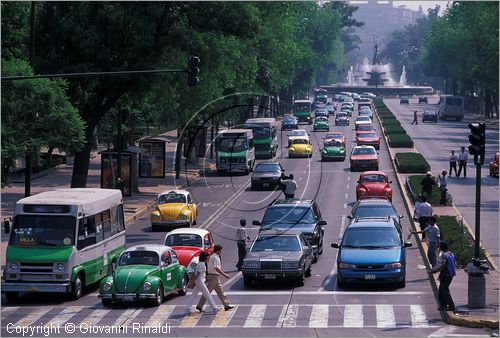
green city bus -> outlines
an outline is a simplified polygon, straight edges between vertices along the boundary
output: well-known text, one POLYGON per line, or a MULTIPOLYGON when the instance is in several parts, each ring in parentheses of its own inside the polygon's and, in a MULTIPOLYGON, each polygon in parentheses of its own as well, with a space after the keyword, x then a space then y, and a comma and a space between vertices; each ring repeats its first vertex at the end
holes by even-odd
POLYGON ((255 152, 255 158, 272 158, 276 155, 278 147, 277 133, 276 118, 250 118, 252 119, 247 119, 244 125, 244 129, 251 129, 253 133, 255 152))
POLYGON ((312 107, 311 101, 307 100, 294 100, 294 115, 298 120, 298 122, 307 122, 308 124, 312 124, 312 119, 311 115, 312 107))
POLYGON ((97 282, 112 272, 117 258, 125 248, 125 225, 123 209, 123 200, 121 191, 116 189, 76 188, 72 189, 58 189, 41 193, 21 199, 16 204, 13 218, 4 222, 5 233, 11 233, 6 253, 6 264, 3 277, 2 290, 10 301, 15 300, 20 292, 45 292, 70 294, 72 299, 80 299, 84 287, 97 282))

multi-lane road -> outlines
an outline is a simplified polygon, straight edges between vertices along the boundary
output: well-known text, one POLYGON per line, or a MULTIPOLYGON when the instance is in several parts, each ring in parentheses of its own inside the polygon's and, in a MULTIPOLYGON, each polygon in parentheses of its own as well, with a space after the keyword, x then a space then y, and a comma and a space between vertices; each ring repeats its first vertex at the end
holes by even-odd
MULTIPOLYGON (((186 297, 170 297, 158 308, 131 304, 109 308, 102 308, 96 288, 89 290, 79 301, 66 301, 52 295, 21 298, 18 303, 2 308, 2 336, 22 336, 14 328, 27 327, 40 331, 34 336, 40 336, 53 325, 49 336, 156 336, 153 328, 158 325, 170 331, 158 334, 164 336, 355 336, 439 336, 444 334, 467 335, 486 335, 487 331, 447 326, 442 320, 426 271, 416 268, 423 263, 417 244, 407 250, 406 288, 400 289, 389 287, 359 287, 338 290, 335 280, 336 269, 335 262, 337 250, 330 247, 330 243, 338 240, 346 224, 346 217, 355 201, 355 187, 359 173, 350 172, 348 158, 343 162, 321 162, 320 152, 323 132, 313 132, 310 125, 301 125, 312 137, 314 153, 311 159, 288 159, 287 132, 279 131, 280 152, 275 160, 281 162, 287 173, 293 173, 299 186, 296 196, 316 200, 326 221, 324 253, 313 267, 311 277, 307 278, 304 287, 281 283, 258 284, 252 288, 244 288, 241 274, 236 270, 237 248, 234 239, 239 219, 246 218, 251 238, 257 234, 258 228, 251 225, 251 220, 261 220, 266 207, 274 200, 282 196, 281 192, 250 191, 250 176, 226 176, 206 175, 190 183, 192 193, 199 207, 198 226, 212 231, 216 242, 223 245, 222 260, 223 269, 232 277, 224 282, 224 288, 235 308, 230 311, 221 311, 217 315, 185 313, 186 297)), ((150 231, 149 215, 147 215, 127 227, 127 245, 142 243, 162 243, 165 233, 150 231)), ((401 220, 406 235, 410 227, 397 183, 393 183, 394 194, 393 202, 397 210, 406 216, 401 220)), ((380 151, 380 169, 388 173, 391 180, 396 181, 386 145, 382 143, 380 151)), ((348 152, 353 146, 354 130, 352 121, 351 126, 337 127, 332 124, 331 130, 343 131, 347 139, 348 152)), ((380 134, 380 127, 375 119, 374 124, 380 134)), ((420 128, 432 128, 425 125, 420 128)))

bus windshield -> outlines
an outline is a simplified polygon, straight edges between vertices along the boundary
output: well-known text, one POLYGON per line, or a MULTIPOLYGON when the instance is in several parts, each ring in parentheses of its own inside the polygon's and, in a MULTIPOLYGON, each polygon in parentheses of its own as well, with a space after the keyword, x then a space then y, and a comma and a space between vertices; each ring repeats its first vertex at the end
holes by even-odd
POLYGON ((24 215, 17 215, 13 225, 13 231, 10 240, 10 244, 22 246, 65 246, 74 245, 74 240, 76 225, 76 219, 71 216, 24 215))
POLYGON ((220 138, 218 148, 220 151, 231 152, 248 150, 248 147, 246 138, 220 138))
POLYGON ((446 105, 458 106, 462 106, 463 102, 462 98, 460 97, 447 97, 446 100, 446 105))
POLYGON ((296 102, 295 105, 295 111, 299 112, 302 111, 308 111, 308 113, 311 109, 311 104, 309 102, 305 103, 300 102, 296 102))
POLYGON ((252 130, 253 132, 254 139, 263 139, 270 138, 271 136, 271 129, 268 127, 261 126, 257 125, 249 125, 245 127, 248 128, 252 130))

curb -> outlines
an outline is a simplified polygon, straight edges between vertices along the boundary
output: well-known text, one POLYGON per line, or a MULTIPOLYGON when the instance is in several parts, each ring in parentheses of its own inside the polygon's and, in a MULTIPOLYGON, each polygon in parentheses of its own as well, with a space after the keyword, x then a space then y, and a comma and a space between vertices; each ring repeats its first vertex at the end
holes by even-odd
MULTIPOLYGON (((459 326, 470 327, 484 327, 498 329, 499 327, 499 321, 495 320, 485 319, 478 316, 468 316, 465 318, 450 311, 441 312, 441 316, 446 323, 459 326)), ((398 185, 401 191, 407 213, 411 216, 411 209, 410 211, 411 204, 407 192, 399 174, 394 160, 395 158, 391 147, 389 147, 387 137, 384 132, 384 140, 388 149, 392 159, 391 161, 397 180, 398 185)), ((419 239, 417 234, 416 239, 422 257, 428 269, 430 266, 426 253, 427 249, 427 244, 419 239)), ((432 287, 435 299, 437 300, 437 290, 438 292, 437 276, 432 275, 429 279, 432 287)), ((473 238, 471 229, 455 205, 451 203, 457 215, 461 217, 466 227, 469 234, 473 238)), ((485 252, 487 258, 490 263, 493 263, 492 268, 497 269, 496 265, 491 257, 484 247, 480 244, 485 252)), ((415 222, 411 217, 410 222, 414 230, 417 230, 415 222)), ((374 107, 378 122, 382 128, 382 124, 375 108, 374 107)))

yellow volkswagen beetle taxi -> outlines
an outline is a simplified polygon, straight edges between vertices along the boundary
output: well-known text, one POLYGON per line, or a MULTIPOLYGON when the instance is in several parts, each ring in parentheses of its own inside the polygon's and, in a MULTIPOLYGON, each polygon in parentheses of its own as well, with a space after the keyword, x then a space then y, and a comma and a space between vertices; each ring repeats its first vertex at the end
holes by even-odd
POLYGON ((290 158, 295 157, 312 157, 312 152, 313 150, 309 140, 309 137, 297 137, 292 140, 290 147, 289 145, 289 156, 290 158))
POLYGON ((171 190, 160 193, 157 198, 157 203, 155 208, 151 214, 151 225, 153 231, 159 230, 162 227, 168 228, 177 227, 190 227, 196 223, 197 217, 197 206, 193 201, 189 192, 184 190, 171 190))

